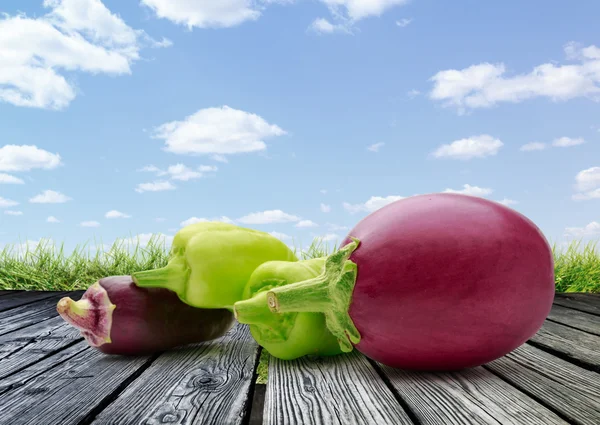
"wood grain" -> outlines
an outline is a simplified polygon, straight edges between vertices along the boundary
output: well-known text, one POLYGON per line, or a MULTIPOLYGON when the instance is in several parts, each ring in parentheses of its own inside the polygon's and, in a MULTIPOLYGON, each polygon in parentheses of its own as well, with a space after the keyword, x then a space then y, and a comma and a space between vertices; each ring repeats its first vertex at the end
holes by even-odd
POLYGON ((600 294, 574 293, 555 293, 554 304, 555 304, 600 316, 600 294))
POLYGON ((14 425, 32 425, 49 424, 72 425, 77 424, 115 392, 121 383, 133 375, 149 361, 149 357, 135 357, 107 356, 96 350, 85 350, 55 368, 41 374, 23 385, 5 392, 0 399, 0 423, 14 425))
POLYGON ((36 362, 45 357, 75 342, 83 339, 80 334, 80 332, 68 324, 60 317, 56 317, 16 331, 0 336, 0 380, 6 376, 16 371, 36 362))
POLYGON ((6 295, 15 294, 21 292, 25 292, 22 290, 0 290, 0 297, 2 297, 6 295))
POLYGON ((573 327, 580 330, 600 336, 600 317, 592 314, 583 312, 554 304, 548 317, 552 321, 573 327))
POLYGON ((255 367, 258 360, 258 346, 252 338, 246 326, 237 324, 229 333, 216 341, 175 349, 163 354, 111 404, 96 417, 92 424, 139 424, 150 425, 170 423, 179 425, 190 424, 241 424, 245 418, 247 406, 251 403, 248 397, 255 367))
MULTIPOLYGON (((23 369, 16 372, 0 380, 0 395, 10 390, 24 385, 32 379, 52 369, 57 367, 65 361, 85 350, 91 350, 88 344, 83 340, 72 345, 68 346, 63 349, 53 352, 51 356, 42 359, 35 363, 29 365, 23 369)), ((0 412, 0 418, 2 417, 0 412)))
POLYGON ((50 292, 40 291, 26 291, 20 292, 13 293, 0 297, 0 312, 6 311, 18 307, 22 306, 42 300, 52 298, 58 299, 68 292, 64 291, 54 291, 50 292))
POLYGON ((585 367, 596 371, 600 371, 600 337, 598 336, 547 320, 542 327, 528 342, 536 346, 554 351, 566 358, 576 362, 585 367))
POLYGON ((269 361, 269 373, 264 412, 264 424, 273 425, 304 424, 341 424, 345 425, 362 424, 412 424, 412 421, 368 360, 355 349, 351 353, 329 357, 304 357, 289 362, 271 357, 269 361))
POLYGON ((469 424, 488 425, 504 424, 509 425, 564 425, 568 423, 546 408, 482 367, 468 369, 458 372, 436 373, 409 371, 382 366, 382 370, 402 399, 406 402, 421 424, 434 425, 465 425, 469 424))
POLYGON ((553 410, 558 411, 573 424, 584 425, 600 425, 600 374, 586 370, 534 347, 526 343, 507 355, 483 366, 528 394, 532 395, 545 404, 551 406, 553 410))
POLYGON ((59 299, 63 296, 69 296, 75 299, 79 299, 82 291, 66 292, 65 295, 56 296, 29 304, 23 305, 21 307, 1 312, 0 313, 0 336, 26 327, 58 316, 56 309, 56 305, 59 299))

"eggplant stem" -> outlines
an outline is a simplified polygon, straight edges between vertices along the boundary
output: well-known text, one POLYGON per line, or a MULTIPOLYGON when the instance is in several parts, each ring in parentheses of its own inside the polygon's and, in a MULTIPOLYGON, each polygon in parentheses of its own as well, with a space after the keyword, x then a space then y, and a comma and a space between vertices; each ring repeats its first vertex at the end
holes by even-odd
POLYGON ((319 312, 325 315, 327 327, 336 338, 343 352, 351 352, 354 345, 360 342, 361 336, 348 313, 357 276, 357 264, 348 259, 361 241, 352 237, 352 241, 326 258, 324 270, 320 275, 314 278, 299 282, 274 288, 268 291, 266 303, 269 309, 274 313, 303 312, 319 312))

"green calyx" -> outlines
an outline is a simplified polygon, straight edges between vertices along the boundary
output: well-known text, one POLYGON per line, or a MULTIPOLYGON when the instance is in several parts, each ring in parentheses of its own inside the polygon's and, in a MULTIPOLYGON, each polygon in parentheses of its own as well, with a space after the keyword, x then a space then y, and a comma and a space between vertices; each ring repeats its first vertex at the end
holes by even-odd
POLYGON ((297 262, 271 261, 263 264, 257 268, 250 278, 244 292, 245 299, 234 304, 234 314, 239 322, 249 325, 251 333, 255 340, 273 356, 282 359, 288 360, 308 355, 334 355, 342 352, 336 338, 328 331, 325 321, 325 316, 320 312, 297 312, 275 313, 270 310, 267 301, 267 295, 271 290, 288 286, 296 282, 312 279, 322 273, 325 262, 325 257, 297 262))
POLYGON ((168 264, 162 268, 133 273, 132 278, 137 286, 166 288, 175 292, 184 303, 199 308, 222 308, 233 309, 233 304, 243 298, 243 290, 250 276, 257 267, 265 262, 275 260, 294 262, 299 261, 289 247, 280 240, 267 233, 222 222, 202 222, 185 226, 174 237, 168 264))
POLYGON ((275 357, 286 359, 293 359, 307 354, 330 355, 352 351, 353 345, 360 342, 360 334, 348 314, 357 273, 357 265, 349 259, 352 252, 358 247, 359 241, 353 238, 351 242, 336 252, 327 257, 290 263, 286 262, 269 262, 262 265, 253 273, 245 291, 245 300, 237 302, 234 306, 234 313, 239 322, 249 324, 251 332, 259 344, 265 348, 275 357))
POLYGON ((354 237, 351 242, 326 258, 323 272, 314 278, 273 288, 267 294, 267 303, 272 313, 281 314, 295 312, 319 312, 325 316, 326 327, 337 340, 342 351, 347 352, 352 351, 354 345, 360 342, 361 336, 348 313, 357 276, 357 265, 348 258, 361 242, 354 237))

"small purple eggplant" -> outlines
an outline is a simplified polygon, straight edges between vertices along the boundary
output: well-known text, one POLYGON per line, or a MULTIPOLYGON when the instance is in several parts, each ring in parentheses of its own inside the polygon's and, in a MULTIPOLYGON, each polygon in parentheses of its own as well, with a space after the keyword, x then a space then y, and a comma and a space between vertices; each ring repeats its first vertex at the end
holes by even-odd
POLYGON ((68 297, 62 298, 57 305, 57 311, 64 320, 79 330, 89 345, 106 354, 133 355, 146 355, 183 345, 208 341, 222 336, 232 327, 235 320, 232 312, 226 309, 204 309, 191 307, 180 300, 174 292, 160 288, 141 288, 136 285, 130 276, 111 276, 99 280, 88 288, 78 302, 68 297))

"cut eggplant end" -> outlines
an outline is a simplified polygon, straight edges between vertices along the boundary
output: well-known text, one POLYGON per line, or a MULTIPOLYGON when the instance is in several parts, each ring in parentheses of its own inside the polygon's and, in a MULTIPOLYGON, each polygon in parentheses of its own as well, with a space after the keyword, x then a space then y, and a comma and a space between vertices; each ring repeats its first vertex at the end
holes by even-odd
POLYGON ((62 318, 72 326, 81 331, 82 335, 90 345, 96 347, 106 343, 111 343, 110 332, 112 324, 112 314, 116 306, 111 302, 105 289, 97 282, 94 285, 90 286, 79 301, 75 301, 69 297, 62 298, 57 304, 56 310, 62 318))

